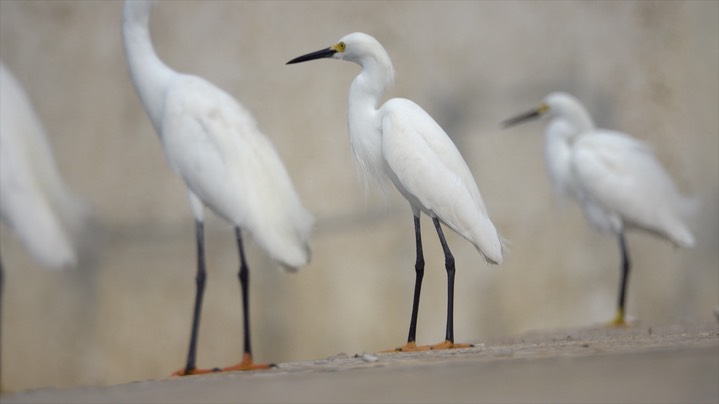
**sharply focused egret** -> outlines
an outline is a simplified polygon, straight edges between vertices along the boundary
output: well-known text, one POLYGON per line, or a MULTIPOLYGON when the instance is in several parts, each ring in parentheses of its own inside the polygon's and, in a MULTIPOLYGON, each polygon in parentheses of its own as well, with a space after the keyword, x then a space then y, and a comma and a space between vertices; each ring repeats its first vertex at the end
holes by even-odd
POLYGON ((197 338, 205 280, 203 222, 204 208, 208 207, 225 220, 234 225, 240 260, 239 276, 242 294, 244 329, 244 353, 242 362, 222 370, 241 370, 265 368, 269 365, 253 364, 251 353, 248 298, 249 271, 245 259, 241 231, 248 231, 270 256, 288 270, 293 271, 308 263, 310 254, 308 240, 313 218, 302 205, 287 172, 270 141, 260 132, 252 116, 232 97, 202 78, 175 72, 161 61, 153 49, 149 32, 150 1, 125 1, 123 28, 126 53, 132 78, 140 98, 161 141, 170 167, 186 184, 195 221, 198 259, 197 268, 197 287, 188 357, 185 367, 174 374, 181 375, 205 373, 211 370, 196 369, 195 359, 197 338))
POLYGON ((386 88, 393 83, 394 70, 388 54, 376 39, 364 33, 353 33, 344 37, 333 46, 295 58, 289 64, 324 58, 331 58, 350 61, 359 64, 362 70, 350 86, 348 121, 351 146, 361 171, 378 179, 389 178, 410 204, 413 211, 417 254, 415 267, 416 277, 411 318, 407 344, 397 350, 405 351, 428 347, 417 347, 415 339, 418 310, 424 267, 420 228, 420 212, 432 218, 444 252, 448 284, 447 320, 445 341, 431 347, 435 349, 463 346, 454 343, 453 326, 453 304, 455 268, 454 259, 444 236, 440 222, 448 226, 473 244, 487 261, 498 264, 502 262, 502 244, 498 233, 490 219, 473 176, 456 147, 441 127, 420 107, 410 100, 397 98, 388 101, 378 109, 378 104, 386 88))
POLYGON ((695 240, 680 216, 692 204, 678 192, 672 180, 654 156, 648 145, 623 133, 596 128, 592 119, 582 104, 574 97, 565 93, 551 93, 538 108, 507 120, 502 124, 506 127, 546 115, 550 118, 546 133, 545 159, 549 176, 557 192, 562 196, 572 196, 577 200, 591 224, 601 231, 617 234, 622 257, 621 274, 618 303, 614 324, 621 325, 625 323, 625 300, 630 264, 624 233, 626 229, 633 228, 641 229, 662 237, 681 247, 692 247, 695 240))

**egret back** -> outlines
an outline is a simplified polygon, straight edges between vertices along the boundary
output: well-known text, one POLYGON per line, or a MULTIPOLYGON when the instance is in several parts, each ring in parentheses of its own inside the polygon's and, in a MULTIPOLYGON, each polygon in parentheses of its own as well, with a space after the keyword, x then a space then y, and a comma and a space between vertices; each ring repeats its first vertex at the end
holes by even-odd
POLYGON ((398 189, 416 210, 424 212, 432 217, 436 217, 474 245, 487 260, 493 263, 502 263, 502 246, 499 234, 490 219, 476 183, 467 165, 455 145, 440 126, 417 104, 409 100, 396 98, 386 102, 379 111, 382 117, 382 155, 386 164, 388 174, 398 189))
MULTIPOLYGON (((645 143, 619 132, 598 129, 584 133, 574 142, 571 166, 576 179, 578 196, 585 201, 586 209, 594 210, 593 214, 588 216, 596 226, 602 227, 596 217, 599 210, 622 220, 620 226, 637 227, 660 235, 683 247, 693 246, 694 238, 681 217, 691 203, 679 193, 673 181, 645 143)), ((621 227, 610 229, 615 232, 622 231, 621 227)))
MULTIPOLYGON (((175 72, 158 57, 152 45, 149 30, 150 3, 144 1, 136 2, 126 1, 123 26, 125 47, 133 81, 147 113, 162 142, 168 163, 172 170, 182 178, 192 195, 225 220, 249 232, 264 249, 288 270, 307 264, 309 258, 308 238, 313 219, 301 204, 287 173, 272 144, 260 133, 252 116, 230 95, 202 78, 175 72)), ((197 209, 191 201, 196 220, 202 220, 202 209, 197 209)))
POLYGON ((254 119, 234 98, 205 80, 195 76, 183 75, 173 82, 165 97, 165 105, 162 121, 164 149, 170 166, 184 181, 190 190, 218 215, 233 224, 247 230, 270 255, 288 268, 295 268, 306 264, 309 259, 308 239, 313 220, 311 214, 304 209, 287 172, 271 142, 260 132, 254 119))

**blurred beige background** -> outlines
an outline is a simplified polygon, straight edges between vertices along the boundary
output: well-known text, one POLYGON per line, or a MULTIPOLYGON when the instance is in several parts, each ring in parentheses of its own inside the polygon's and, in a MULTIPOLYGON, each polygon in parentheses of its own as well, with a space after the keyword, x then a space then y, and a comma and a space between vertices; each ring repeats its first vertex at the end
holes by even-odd
MULTIPOLYGON (((284 362, 390 348, 405 342, 414 280, 414 241, 410 208, 393 188, 364 190, 351 156, 346 126, 347 91, 359 67, 330 60, 285 66, 292 57, 330 45, 346 33, 362 30, 378 38, 393 59, 398 79, 386 97, 409 97, 425 108, 450 134, 472 169, 496 227, 512 243, 503 266, 486 265, 471 245, 453 233, 447 236, 457 261, 455 332, 458 341, 474 341, 536 329, 597 324, 612 319, 618 283, 619 252, 614 238, 593 231, 573 202, 562 209, 543 171, 543 122, 501 131, 499 121, 536 105, 549 91, 566 90, 584 102, 600 127, 623 130, 650 143, 683 192, 702 200, 691 225, 699 244, 692 250, 675 249, 667 242, 639 232, 628 236, 634 266, 628 298, 628 313, 642 324, 710 321, 719 296, 719 3, 715 2, 189 2, 157 2, 151 24, 156 50, 173 69, 203 76, 237 97, 254 115, 286 163, 300 195, 317 219, 311 264, 298 274, 283 274, 257 247, 249 246, 253 337, 256 361, 284 362)), ((0 245, 7 276, 3 317, 3 389, 114 383, 165 376, 185 363, 194 294, 195 253, 193 221, 183 183, 168 170, 161 147, 129 79, 121 38, 121 1, 0 1, 0 57, 25 87, 49 133, 64 177, 92 206, 96 215, 86 258, 78 269, 52 273, 35 264, 4 225, 0 245)), ((242 333, 236 250, 231 227, 211 216, 206 227, 209 274, 198 353, 199 366, 226 366, 240 359, 242 333)), ((419 319, 418 342, 435 343, 444 337, 446 279, 441 250, 430 221, 423 219, 427 268, 419 319)))

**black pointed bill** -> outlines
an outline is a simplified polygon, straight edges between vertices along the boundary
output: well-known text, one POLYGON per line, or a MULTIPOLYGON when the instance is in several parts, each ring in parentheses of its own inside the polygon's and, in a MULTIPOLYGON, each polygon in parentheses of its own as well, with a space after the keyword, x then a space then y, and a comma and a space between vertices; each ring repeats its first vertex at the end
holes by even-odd
POLYGON ((334 47, 330 47, 325 49, 320 50, 306 54, 293 59, 285 64, 293 64, 313 60, 324 58, 331 58, 338 51, 332 48, 334 47))
POLYGON ((548 111, 549 108, 543 103, 539 108, 526 112, 506 120, 501 123, 502 128, 507 128, 539 117, 548 111))

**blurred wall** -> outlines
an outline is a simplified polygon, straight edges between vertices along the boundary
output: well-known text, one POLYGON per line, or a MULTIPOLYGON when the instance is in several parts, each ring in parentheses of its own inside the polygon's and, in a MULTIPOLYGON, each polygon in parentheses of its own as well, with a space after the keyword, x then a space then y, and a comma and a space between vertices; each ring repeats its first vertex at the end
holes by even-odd
MULTIPOLYGON (((458 341, 475 341, 542 328, 595 325, 613 317, 620 259, 615 238, 594 232, 573 202, 562 208, 543 172, 543 122, 500 131, 499 121, 536 105, 550 91, 565 90, 583 100, 600 127, 623 130, 650 143, 683 192, 702 201, 691 225, 699 244, 693 250, 681 250, 649 235, 634 232, 628 236, 634 266, 628 298, 628 313, 644 325, 690 321, 712 321, 712 311, 719 302, 719 31, 719 2, 187 2, 157 2, 151 24, 155 46, 162 59, 177 70, 203 76, 237 97, 255 116, 283 159, 307 208, 317 216, 312 263, 297 274, 283 274, 255 245, 249 245, 253 339, 257 361, 284 362, 392 348, 405 342, 414 280, 414 241, 410 208, 393 188, 364 190, 350 153, 346 123, 346 92, 359 67, 330 60, 285 66, 290 58, 330 45, 349 32, 364 31, 378 38, 393 59, 398 79, 386 97, 404 96, 422 105, 450 134, 472 169, 495 225, 511 244, 502 267, 487 265, 468 242, 447 232, 457 263, 455 333, 458 341)), ((3 319, 3 388, 10 390, 47 386, 114 383, 166 376, 185 363, 194 294, 195 255, 193 221, 183 183, 168 170, 161 147, 130 81, 122 45, 120 1, 0 1, 0 58, 24 85, 49 132, 64 178, 92 205, 95 214, 87 256, 78 269, 62 272, 45 271, 34 263, 4 225, 0 245, 7 274, 3 319)), ((240 359, 242 330, 235 244, 231 227, 211 216, 206 227, 209 276, 198 353, 199 366, 226 366, 240 359)), ((427 270, 419 319, 418 343, 435 343, 444 337, 446 281, 441 250, 430 221, 423 218, 427 270)))

